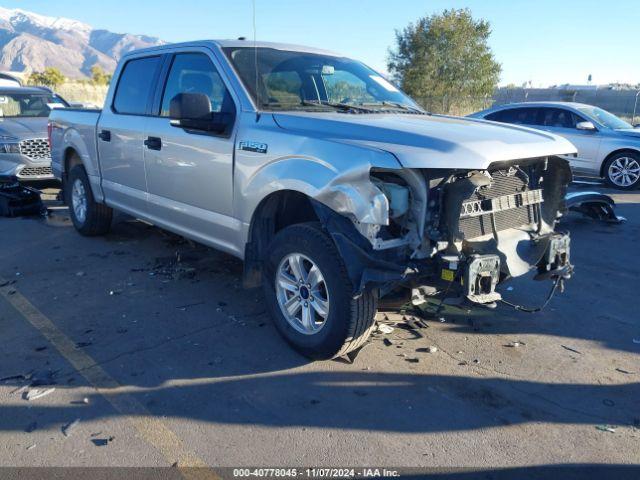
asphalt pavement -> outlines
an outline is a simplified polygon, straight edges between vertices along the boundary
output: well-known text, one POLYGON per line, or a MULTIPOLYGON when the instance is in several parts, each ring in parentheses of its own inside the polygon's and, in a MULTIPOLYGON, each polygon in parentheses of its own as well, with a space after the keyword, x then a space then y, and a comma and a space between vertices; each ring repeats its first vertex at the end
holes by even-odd
MULTIPOLYGON (((238 260, 122 216, 105 238, 83 238, 75 232, 62 205, 47 191, 48 217, 0 219, 0 412, 0 466, 200 466, 215 469, 224 466, 285 466, 470 467, 481 469, 587 464, 603 467, 640 464, 640 323, 638 286, 640 222, 640 193, 616 193, 618 212, 629 220, 621 225, 604 224, 572 214, 562 224, 571 234, 574 277, 543 313, 529 314, 508 309, 464 311, 451 307, 439 316, 426 316, 421 328, 406 328, 411 313, 387 312, 378 318, 393 328, 392 333, 377 334, 352 363, 337 361, 311 363, 289 348, 269 321, 259 290, 244 290, 241 285, 242 265, 238 260)), ((505 297, 519 304, 542 303, 550 285, 519 279, 501 288, 505 297)))

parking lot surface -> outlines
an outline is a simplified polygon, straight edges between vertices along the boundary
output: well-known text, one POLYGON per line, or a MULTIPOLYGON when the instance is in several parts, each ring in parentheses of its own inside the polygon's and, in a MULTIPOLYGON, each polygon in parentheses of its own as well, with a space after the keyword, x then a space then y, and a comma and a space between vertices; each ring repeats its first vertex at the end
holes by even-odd
MULTIPOLYGON (((378 318, 394 327, 393 333, 376 335, 352 363, 338 361, 310 363, 289 348, 270 323, 259 290, 244 290, 241 285, 242 263, 226 255, 183 240, 143 223, 122 217, 105 238, 83 238, 74 231, 63 207, 48 195, 49 217, 0 220, 0 402, 0 466, 157 466, 176 465, 227 466, 462 466, 484 468, 566 464, 632 465, 640 462, 640 323, 638 286, 640 222, 640 193, 617 193, 618 213, 629 219, 624 225, 607 225, 572 214, 563 224, 572 234, 572 256, 576 275, 543 313, 533 315, 508 309, 467 311, 452 309, 425 320, 426 327, 415 330, 402 329, 402 314, 391 312, 378 318)), ((517 280, 501 289, 505 297, 517 303, 543 302, 550 285, 517 280)))

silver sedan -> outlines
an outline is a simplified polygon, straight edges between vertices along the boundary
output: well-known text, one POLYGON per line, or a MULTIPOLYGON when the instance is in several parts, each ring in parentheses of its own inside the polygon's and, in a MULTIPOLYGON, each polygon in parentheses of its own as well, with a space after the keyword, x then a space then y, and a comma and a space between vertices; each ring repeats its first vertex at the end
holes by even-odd
POLYGON ((470 115, 470 117, 505 123, 522 125, 551 132, 566 138, 574 144, 578 150, 577 156, 567 157, 575 174, 602 177, 610 186, 621 189, 634 189, 640 185, 640 129, 635 129, 628 123, 616 116, 600 108, 586 104, 563 102, 526 102, 498 106, 470 115))

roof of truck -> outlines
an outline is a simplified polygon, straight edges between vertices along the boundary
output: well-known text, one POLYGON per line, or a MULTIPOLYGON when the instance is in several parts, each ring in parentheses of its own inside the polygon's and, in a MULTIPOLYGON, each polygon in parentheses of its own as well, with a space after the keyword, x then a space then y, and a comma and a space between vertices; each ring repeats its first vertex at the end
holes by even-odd
POLYGON ((255 47, 260 48, 268 48, 280 50, 286 50, 326 55, 328 56, 343 57, 344 55, 331 51, 300 45, 259 41, 255 42, 247 39, 248 40, 203 40, 169 44, 138 50, 131 51, 127 55, 136 54, 146 52, 159 51, 167 49, 195 46, 202 46, 208 44, 213 44, 221 48, 233 47, 240 48, 251 48, 255 47))

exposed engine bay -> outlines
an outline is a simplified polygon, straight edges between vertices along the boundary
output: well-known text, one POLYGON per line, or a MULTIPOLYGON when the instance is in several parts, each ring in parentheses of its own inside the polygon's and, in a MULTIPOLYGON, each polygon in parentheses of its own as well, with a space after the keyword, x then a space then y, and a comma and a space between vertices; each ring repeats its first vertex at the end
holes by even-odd
POLYGON ((397 284, 396 278, 406 287, 414 289, 414 298, 443 295, 463 298, 475 304, 493 304, 502 298, 495 288, 506 279, 523 275, 537 268, 537 279, 568 279, 571 274, 569 235, 554 232, 554 228, 564 209, 564 197, 572 176, 567 162, 557 156, 491 164, 490 169, 469 171, 433 169, 371 170, 371 180, 387 201, 388 222, 384 225, 351 221, 357 232, 349 232, 344 222, 327 222, 328 212, 319 215, 343 252, 355 285, 377 284, 383 294, 397 284))

